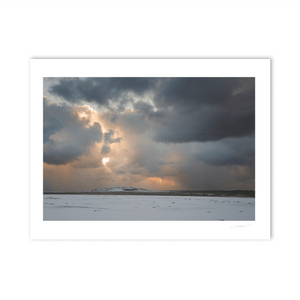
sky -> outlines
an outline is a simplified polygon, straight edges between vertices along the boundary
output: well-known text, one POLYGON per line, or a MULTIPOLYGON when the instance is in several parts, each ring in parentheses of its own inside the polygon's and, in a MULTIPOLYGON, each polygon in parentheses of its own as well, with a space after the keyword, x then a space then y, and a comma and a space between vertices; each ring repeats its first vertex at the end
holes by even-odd
POLYGON ((44 78, 44 79, 43 111, 44 116, 43 141, 43 169, 44 191, 89 191, 93 189, 117 186, 134 187, 156 190, 240 189, 255 189, 255 78, 193 78, 149 78, 143 77, 127 78, 44 78))

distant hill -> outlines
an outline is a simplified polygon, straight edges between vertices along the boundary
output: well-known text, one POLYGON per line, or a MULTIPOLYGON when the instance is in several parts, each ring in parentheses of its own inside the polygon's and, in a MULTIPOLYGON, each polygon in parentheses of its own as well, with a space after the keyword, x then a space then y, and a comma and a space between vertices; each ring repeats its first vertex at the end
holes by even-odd
POLYGON ((113 192, 145 192, 145 193, 149 192, 153 192, 152 190, 142 189, 144 188, 127 187, 111 187, 107 188, 100 188, 94 189, 90 192, 92 193, 113 192))

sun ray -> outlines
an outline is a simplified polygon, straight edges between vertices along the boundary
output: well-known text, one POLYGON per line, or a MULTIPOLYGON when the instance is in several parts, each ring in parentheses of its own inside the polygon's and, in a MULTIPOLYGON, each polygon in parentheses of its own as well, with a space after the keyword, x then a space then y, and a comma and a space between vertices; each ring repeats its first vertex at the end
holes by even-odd
POLYGON ((108 161, 109 163, 109 158, 107 157, 106 157, 102 159, 103 165, 105 165, 108 161))

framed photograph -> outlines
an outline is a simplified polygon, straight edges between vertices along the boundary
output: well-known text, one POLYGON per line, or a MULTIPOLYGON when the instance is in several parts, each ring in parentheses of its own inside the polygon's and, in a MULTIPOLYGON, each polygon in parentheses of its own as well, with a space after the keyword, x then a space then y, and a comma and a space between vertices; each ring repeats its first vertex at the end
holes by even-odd
POLYGON ((270 59, 31 59, 30 67, 30 239, 165 240, 228 239, 270 239, 270 59))

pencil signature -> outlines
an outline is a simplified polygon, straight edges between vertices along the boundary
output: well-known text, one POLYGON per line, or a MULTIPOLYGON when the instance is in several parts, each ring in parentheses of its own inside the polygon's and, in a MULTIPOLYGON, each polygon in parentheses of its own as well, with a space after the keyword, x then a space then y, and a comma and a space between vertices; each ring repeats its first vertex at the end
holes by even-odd
POLYGON ((237 228, 249 226, 252 226, 252 224, 249 224, 245 225, 241 225, 229 226, 232 228, 237 228))

